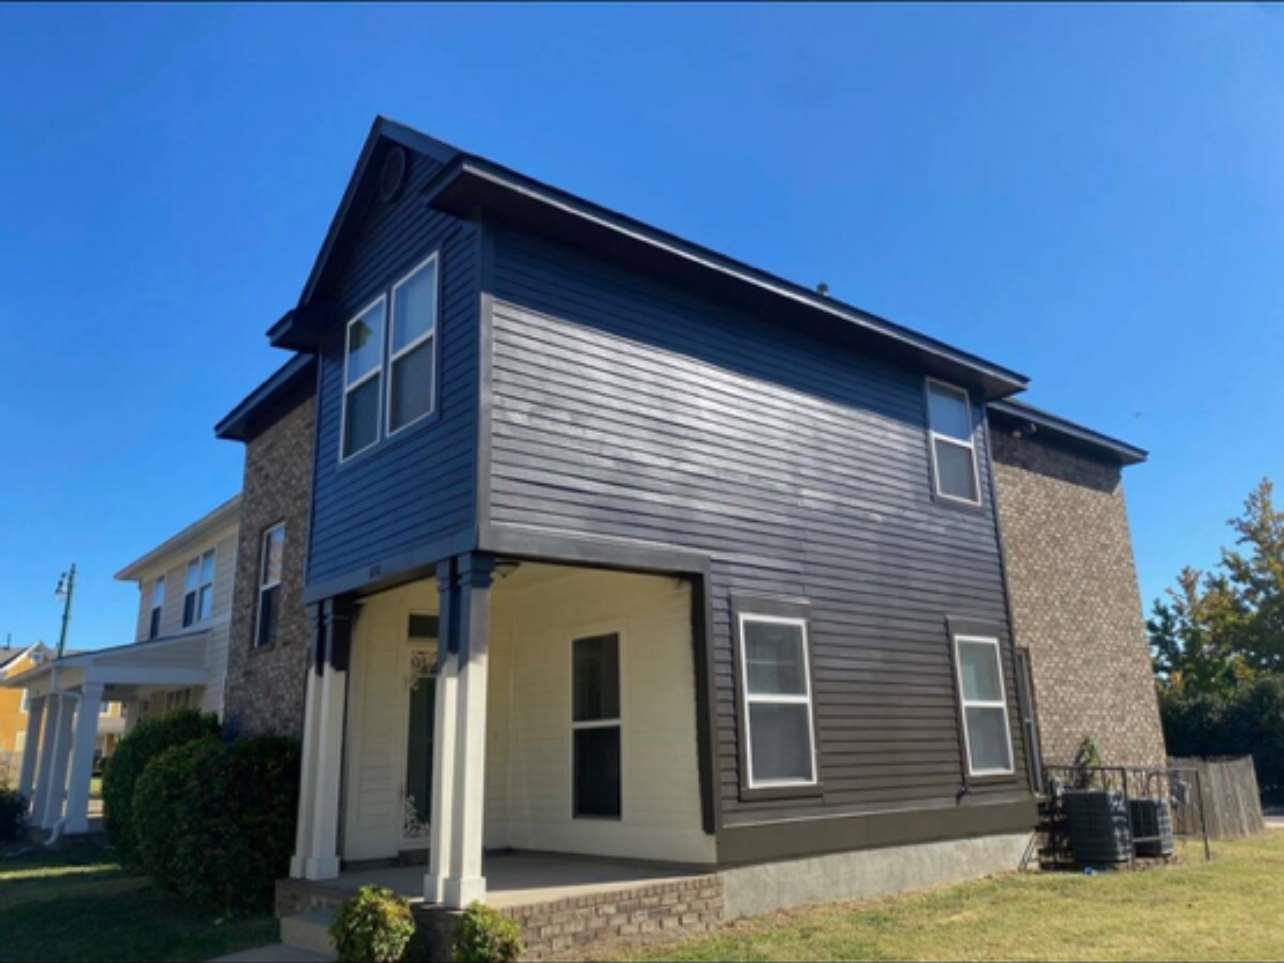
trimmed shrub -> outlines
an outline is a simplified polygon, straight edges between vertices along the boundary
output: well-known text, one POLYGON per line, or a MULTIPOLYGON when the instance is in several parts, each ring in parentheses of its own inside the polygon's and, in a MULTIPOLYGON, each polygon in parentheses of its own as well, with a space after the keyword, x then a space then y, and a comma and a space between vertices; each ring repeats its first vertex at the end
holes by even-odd
POLYGON ((494 909, 474 901, 465 910, 458 921, 452 943, 452 959, 461 963, 509 963, 518 959, 524 948, 517 923, 494 909))
POLYGON ((167 749, 190 741, 218 735, 218 720, 213 714, 203 714, 194 710, 181 710, 140 721, 119 743, 106 765, 102 783, 105 828, 110 841, 115 845, 124 861, 136 862, 136 851, 132 814, 135 787, 149 762, 167 749))
POLYGON ((363 885, 355 895, 343 903, 330 928, 330 933, 341 961, 384 963, 393 963, 401 959, 414 932, 414 923, 408 902, 390 889, 363 885))
POLYGON ((18 839, 25 824, 25 817, 26 799, 16 791, 0 784, 0 844, 12 843, 18 839))
POLYGON ((169 749, 150 763, 138 783, 133 805, 138 850, 144 870, 166 889, 213 911, 254 912, 270 909, 274 880, 286 874, 293 845, 299 762, 297 742, 274 736, 225 743, 209 738, 169 749))

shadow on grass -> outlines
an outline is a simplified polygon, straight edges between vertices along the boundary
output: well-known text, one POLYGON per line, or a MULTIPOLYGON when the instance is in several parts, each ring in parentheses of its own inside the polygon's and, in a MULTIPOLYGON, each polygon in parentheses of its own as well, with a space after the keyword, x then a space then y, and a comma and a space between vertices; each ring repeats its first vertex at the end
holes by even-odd
POLYGON ((123 869, 105 849, 91 846, 38 852, 0 860, 0 961, 201 960, 278 940, 277 923, 272 917, 224 918, 194 908, 155 887, 148 879, 123 869))

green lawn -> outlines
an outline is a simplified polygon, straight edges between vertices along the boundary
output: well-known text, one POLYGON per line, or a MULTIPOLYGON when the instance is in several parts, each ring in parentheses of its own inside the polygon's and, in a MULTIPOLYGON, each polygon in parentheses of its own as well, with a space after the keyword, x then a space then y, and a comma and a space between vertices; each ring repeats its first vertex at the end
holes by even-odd
POLYGON ((1085 876, 1060 873, 1016 874, 865 903, 835 904, 728 924, 709 937, 642 951, 641 959, 720 960, 959 960, 1053 960, 1284 959, 1284 830, 1249 841, 1213 844, 1214 861, 1205 865, 1198 849, 1184 850, 1182 863, 1154 870, 1085 876))
POLYGON ((272 917, 222 920, 192 909, 178 899, 158 891, 146 878, 125 872, 101 846, 80 844, 52 852, 36 852, 14 857, 0 852, 0 961, 72 960, 77 961, 152 960, 201 960, 277 940, 277 925, 272 917))

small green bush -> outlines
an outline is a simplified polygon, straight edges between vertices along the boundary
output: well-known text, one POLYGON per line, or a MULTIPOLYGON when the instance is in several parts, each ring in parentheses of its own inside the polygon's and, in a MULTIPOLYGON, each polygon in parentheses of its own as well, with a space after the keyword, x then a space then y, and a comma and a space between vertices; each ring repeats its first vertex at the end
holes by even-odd
POLYGON ((390 889, 363 885, 357 893, 343 904, 330 928, 331 933, 340 961, 384 963, 393 963, 401 959, 414 933, 414 923, 408 902, 390 889))
POLYGON ((211 737, 171 748, 151 761, 138 783, 133 806, 139 858, 145 871, 165 889, 211 911, 254 912, 270 909, 274 880, 286 874, 293 846, 299 762, 297 741, 275 737, 264 737, 225 743, 211 737))
POLYGON ((509 963, 518 959, 523 950, 519 927, 516 922, 490 907, 474 902, 467 907, 458 922, 452 943, 452 959, 461 963, 509 963))
POLYGON ((116 846, 123 861, 137 863, 132 812, 135 787, 149 762, 169 748, 191 741, 217 735, 219 730, 217 718, 211 714, 203 714, 193 710, 182 710, 140 721, 120 742, 105 767, 102 784, 105 829, 111 842, 116 846))
POLYGON ((26 799, 16 791, 0 783, 0 844, 11 843, 18 839, 25 824, 26 799))

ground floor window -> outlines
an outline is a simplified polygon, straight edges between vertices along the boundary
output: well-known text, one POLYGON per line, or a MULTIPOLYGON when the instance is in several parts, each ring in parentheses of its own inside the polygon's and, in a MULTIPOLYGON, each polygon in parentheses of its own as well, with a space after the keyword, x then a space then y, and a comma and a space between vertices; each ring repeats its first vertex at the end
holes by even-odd
POLYGON ((973 776, 1011 774, 1013 770, 1011 737, 999 642, 993 637, 957 635, 954 640, 963 726, 969 774, 973 776))
POLYGON ((814 727, 806 618, 741 611, 738 615, 739 654, 747 783, 749 789, 812 786, 818 782, 814 745, 814 727))
POLYGON ((620 699, 620 637, 618 632, 574 639, 572 646, 572 703, 573 813, 574 817, 620 818, 622 813, 622 729, 620 699))

